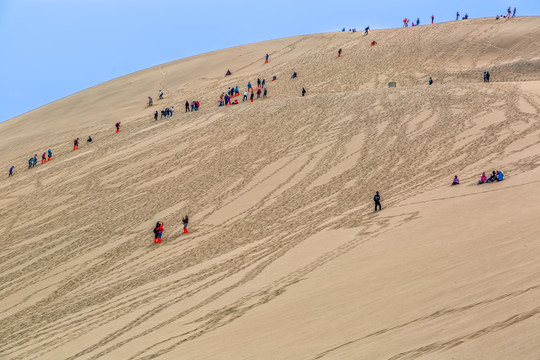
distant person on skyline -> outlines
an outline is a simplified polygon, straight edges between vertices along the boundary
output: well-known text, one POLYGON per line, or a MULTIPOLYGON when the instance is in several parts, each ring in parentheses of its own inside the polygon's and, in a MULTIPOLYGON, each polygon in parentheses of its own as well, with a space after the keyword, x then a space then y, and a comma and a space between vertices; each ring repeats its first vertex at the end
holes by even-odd
POLYGON ((456 20, 459 20, 460 15, 458 11, 456 14, 456 20))
POLYGON ((431 24, 435 23, 434 22, 434 15, 431 15, 431 24))
POLYGON ((418 19, 417 17, 416 26, 418 26, 420 22, 420 21, 419 17, 418 19))
POLYGON ((14 165, 13 167, 12 165, 9 169, 9 173, 8 177, 14 176, 13 175, 14 165))
POLYGON ((368 35, 370 28, 368 25, 365 29, 365 35, 368 35))
POLYGON ((380 200, 381 200, 380 196, 378 191, 376 191, 376 194, 375 194, 373 199, 375 204, 375 212, 377 211, 377 207, 378 207, 380 212, 382 209, 380 200))
POLYGON ((516 11, 516 7, 514 7, 513 12, 512 18, 513 17, 515 17, 516 11))

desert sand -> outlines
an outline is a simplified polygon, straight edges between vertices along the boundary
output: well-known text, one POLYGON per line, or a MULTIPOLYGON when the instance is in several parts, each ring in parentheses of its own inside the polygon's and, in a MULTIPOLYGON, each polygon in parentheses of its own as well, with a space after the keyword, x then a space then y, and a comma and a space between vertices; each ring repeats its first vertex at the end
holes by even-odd
POLYGON ((0 359, 538 359, 540 352, 540 80, 540 17, 504 20, 479 19, 400 29, 318 34, 262 42, 179 60, 109 81, 0 124, 0 167, 5 173, 0 181, 0 359), (220 93, 237 84, 243 93, 248 81, 256 84, 256 78, 266 79, 268 98, 217 108, 220 93), (27 170, 28 157, 53 148, 53 160, 27 170), (504 171, 504 182, 475 185, 482 172, 504 171), (174 105, 174 117, 154 121, 152 112, 174 105), (154 244, 152 229, 158 220, 165 224, 162 244, 154 244), (184 112, 184 101, 200 100, 200 112, 184 112), (373 212, 374 191, 381 192, 383 211, 373 212), (190 215, 189 234, 183 234, 181 218, 190 215), (72 139, 81 137, 80 149, 72 151, 72 139), (491 83, 483 83, 482 72, 490 71, 491 83), (145 106, 146 96, 154 96, 155 106, 145 106), (15 165, 15 177, 6 177, 10 165, 15 165), (449 186, 456 173, 462 184, 449 186), (115 133, 114 122, 122 121, 121 132, 115 133), (164 90, 165 99, 157 100, 158 89, 164 90), (95 139, 90 145, 84 141, 89 134, 95 139), (270 63, 264 64, 264 54, 270 53, 270 63))

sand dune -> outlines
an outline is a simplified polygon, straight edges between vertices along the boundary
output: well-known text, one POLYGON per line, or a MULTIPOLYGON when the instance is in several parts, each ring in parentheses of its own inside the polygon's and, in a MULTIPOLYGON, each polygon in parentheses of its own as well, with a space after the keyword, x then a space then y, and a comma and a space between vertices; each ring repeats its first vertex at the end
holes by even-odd
POLYGON ((288 38, 228 49, 176 61, 107 82, 0 124, 1 169, 16 164, 15 177, 0 180, 1 243, 0 258, 0 358, 11 359, 472 359, 533 359, 540 353, 540 266, 538 262, 540 227, 537 223, 540 197, 540 17, 504 20, 482 19, 364 33, 330 33, 288 38), (259 77, 267 79, 268 99, 216 108, 219 95, 230 86, 244 87, 259 77), (54 160, 25 170, 27 158, 52 146, 54 160), (498 169, 507 174, 504 182, 476 186, 480 173, 498 169), (165 222, 163 244, 153 244, 152 230, 157 220, 165 222), (169 105, 175 108, 174 117, 153 121, 152 113, 169 105), (372 197, 376 189, 382 193, 383 212, 374 213, 372 197), (202 102, 199 112, 183 112, 186 99, 202 102), (166 95, 152 107, 145 106, 146 95, 156 97, 160 88, 166 95), (190 215, 190 234, 183 234, 181 218, 190 215), (71 140, 81 137, 80 150, 72 151, 71 140), (458 174, 463 184, 450 188, 453 175, 458 174), (491 83, 482 82, 482 72, 490 71, 491 83), (122 121, 121 133, 113 133, 116 121, 122 121), (83 142, 90 133, 95 141, 90 144, 83 142), (270 53, 270 63, 264 64, 264 53, 270 53), (397 88, 387 88, 388 81, 396 81, 397 88), (303 86, 308 96, 299 96, 303 86))

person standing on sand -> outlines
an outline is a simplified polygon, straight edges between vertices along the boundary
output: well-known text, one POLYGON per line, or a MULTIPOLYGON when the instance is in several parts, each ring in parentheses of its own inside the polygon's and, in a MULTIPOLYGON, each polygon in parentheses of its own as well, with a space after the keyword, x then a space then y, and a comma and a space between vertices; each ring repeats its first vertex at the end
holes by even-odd
POLYGON ((14 166, 11 166, 9 170, 9 174, 8 177, 14 176, 13 175, 14 166))
POLYGON ((458 11, 456 14, 456 20, 459 20, 460 15, 458 11))
POLYGON ((49 148, 48 151, 48 161, 50 161, 52 157, 52 149, 49 148))
POLYGON ((162 234, 164 230, 163 225, 164 225, 162 222, 158 221, 153 231, 154 231, 155 236, 154 243, 161 243, 162 241, 162 234))
POLYGON ((248 100, 247 94, 249 93, 246 91, 245 90, 243 97, 243 101, 242 99, 243 102, 248 100))
POLYGON ((116 129, 116 133, 118 133, 120 130, 120 126, 121 122, 117 122, 115 125, 116 129))
POLYGON ((186 215, 182 220, 184 228, 184 233, 188 233, 188 228, 187 230, 188 222, 189 222, 188 215, 186 215))
POLYGON ((266 54, 265 59, 265 63, 268 63, 269 61, 269 54, 266 54))
POLYGON ((432 85, 433 81, 431 76, 428 81, 428 84, 431 85, 432 85))
POLYGON ((42 164, 47 161, 46 158, 46 153, 45 151, 42 155, 42 163, 41 161, 42 164))
POLYGON ((190 108, 189 103, 187 100, 185 103, 185 112, 190 112, 190 108))
POLYGON ((73 150, 75 150, 79 148, 79 138, 77 138, 73 140, 73 150))
POLYGON ((267 88, 264 88, 263 97, 264 98, 268 97, 267 96, 267 88))
POLYGON ((380 196, 378 191, 376 191, 376 193, 373 199, 375 203, 375 212, 377 211, 377 207, 379 207, 379 211, 383 210, 382 209, 380 201, 380 196))
POLYGON ((302 88, 302 97, 304 97, 306 93, 306 92, 305 88, 302 88))
POLYGON ((154 113, 154 120, 157 121, 158 117, 158 113, 157 109, 154 113))
POLYGON ((253 104, 254 98, 254 94, 255 93, 251 92, 250 99, 250 100, 253 104))
POLYGON ((341 57, 342 51, 341 47, 338 51, 338 57, 341 57))

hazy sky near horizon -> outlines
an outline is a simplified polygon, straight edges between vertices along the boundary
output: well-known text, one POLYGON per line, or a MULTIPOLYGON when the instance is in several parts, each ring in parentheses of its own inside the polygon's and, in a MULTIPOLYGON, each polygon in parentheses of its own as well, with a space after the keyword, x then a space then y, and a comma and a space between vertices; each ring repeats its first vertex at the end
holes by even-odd
POLYGON ((368 25, 373 29, 401 27, 403 18, 420 19, 421 24, 428 24, 433 13, 436 22, 455 20, 456 10, 462 15, 468 13, 470 18, 487 17, 503 14, 508 6, 517 7, 517 16, 540 16, 540 0, 500 1, 436 1, 430 0, 362 2, 357 0, 311 1, 278 0, 233 2, 202 0, 166 0, 150 1, 128 0, 0 0, 0 27, 2 55, 0 59, 0 122, 95 85, 140 70, 167 62, 210 51, 283 37, 340 30, 344 27, 362 29, 368 25))

